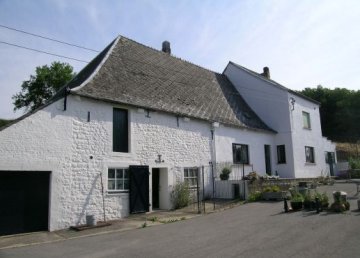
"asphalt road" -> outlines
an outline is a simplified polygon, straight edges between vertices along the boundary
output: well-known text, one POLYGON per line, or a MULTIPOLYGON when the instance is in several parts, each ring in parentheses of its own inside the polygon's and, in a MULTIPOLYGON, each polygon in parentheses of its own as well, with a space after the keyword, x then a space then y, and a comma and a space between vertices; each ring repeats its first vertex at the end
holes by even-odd
POLYGON ((282 213, 283 203, 256 203, 248 204, 213 214, 179 222, 129 231, 69 240, 47 244, 17 248, 0 250, 0 257, 63 257, 182 257, 360 257, 360 212, 357 211, 356 200, 351 200, 351 211, 343 214, 306 212, 282 213))

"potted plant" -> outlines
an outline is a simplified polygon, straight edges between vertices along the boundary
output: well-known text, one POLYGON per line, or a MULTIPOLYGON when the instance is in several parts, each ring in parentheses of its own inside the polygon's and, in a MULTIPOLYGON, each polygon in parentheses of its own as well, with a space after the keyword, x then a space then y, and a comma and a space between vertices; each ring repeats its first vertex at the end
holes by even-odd
POLYGON ((322 209, 327 209, 329 205, 329 199, 326 193, 325 192, 321 194, 320 195, 320 200, 322 209))
POLYGON ((223 180, 228 180, 229 178, 229 174, 231 173, 231 169, 228 167, 224 167, 222 170, 222 171, 220 175, 220 179, 223 180))
POLYGON ((293 192, 292 195, 290 202, 290 203, 292 210, 297 211, 297 210, 301 210, 303 208, 303 204, 304 198, 299 192, 293 192))
POLYGON ((304 209, 309 210, 315 210, 316 208, 316 203, 315 198, 318 197, 316 194, 314 195, 310 193, 312 192, 308 191, 307 191, 304 197, 304 199, 303 203, 304 209))
POLYGON ((346 194, 345 196, 343 192, 338 191, 333 193, 334 201, 335 202, 331 204, 330 209, 335 212, 343 212, 350 209, 350 204, 347 200, 346 202, 346 194))

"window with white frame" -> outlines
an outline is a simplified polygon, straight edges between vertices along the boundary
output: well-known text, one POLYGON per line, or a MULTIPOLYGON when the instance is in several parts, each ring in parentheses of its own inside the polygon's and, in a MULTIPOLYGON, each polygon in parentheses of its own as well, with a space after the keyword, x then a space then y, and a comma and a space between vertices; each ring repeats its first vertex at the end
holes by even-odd
POLYGON ((184 182, 188 184, 190 188, 191 187, 197 187, 198 173, 198 168, 184 168, 184 182))
POLYGON ((303 128, 307 129, 311 129, 310 114, 307 112, 303 111, 302 113, 303 119, 303 128))
POLYGON ((119 192, 128 191, 129 189, 129 172, 127 168, 109 168, 108 171, 108 191, 111 192, 119 192))
POLYGON ((305 151, 306 163, 315 163, 314 150, 314 148, 309 146, 305 146, 305 151))

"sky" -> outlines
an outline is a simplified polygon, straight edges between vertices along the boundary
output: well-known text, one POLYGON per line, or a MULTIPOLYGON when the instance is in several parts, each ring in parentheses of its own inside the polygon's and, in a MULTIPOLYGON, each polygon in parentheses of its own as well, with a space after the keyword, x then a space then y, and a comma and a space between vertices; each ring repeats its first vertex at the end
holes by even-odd
MULTIPOLYGON (((214 71, 222 73, 229 60, 259 73, 265 65, 269 67, 272 79, 293 90, 298 90, 319 85, 329 88, 339 87, 354 90, 360 90, 360 0, 240 0, 204 1, 114 0, 0 0, 0 25, 17 29, 102 51, 119 34, 143 44, 160 50, 163 41, 168 40, 171 44, 171 50, 173 55, 214 71)), ((49 65, 55 61, 66 62, 73 66, 76 72, 80 71, 87 63, 66 59, 18 48, 0 43, 0 118, 10 119, 22 115, 23 111, 14 112, 12 96, 21 91, 21 83, 34 75, 36 66, 49 65)), ((0 27, 0 41, 19 45, 87 61, 93 59, 97 53, 41 39, 0 27)))

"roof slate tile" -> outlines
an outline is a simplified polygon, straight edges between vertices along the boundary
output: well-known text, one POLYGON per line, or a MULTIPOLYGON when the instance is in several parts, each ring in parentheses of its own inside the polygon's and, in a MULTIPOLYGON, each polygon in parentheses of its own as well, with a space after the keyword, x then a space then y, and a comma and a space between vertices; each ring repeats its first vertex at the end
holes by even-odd
MULTIPOLYGON (((136 106, 154 110, 168 112, 180 115, 241 127, 257 130, 274 131, 263 122, 247 104, 224 74, 219 74, 159 51, 143 45, 124 37, 120 37, 107 47, 107 51, 111 51, 108 57, 93 78, 80 87, 76 88, 77 85, 71 85, 73 93, 87 97, 136 106)), ((73 80, 84 82, 84 72, 79 72, 82 78, 73 80)), ((95 71, 96 67, 86 67, 90 71, 95 71)), ((93 66, 99 66, 101 62, 95 61, 93 66)), ((105 53, 101 53, 101 59, 105 57, 105 53)), ((85 74, 90 76, 89 72, 85 74)))

